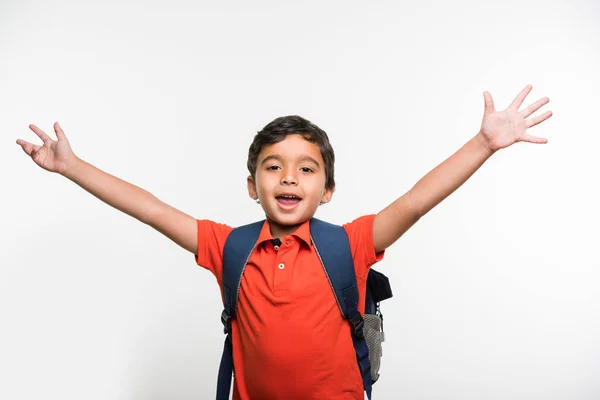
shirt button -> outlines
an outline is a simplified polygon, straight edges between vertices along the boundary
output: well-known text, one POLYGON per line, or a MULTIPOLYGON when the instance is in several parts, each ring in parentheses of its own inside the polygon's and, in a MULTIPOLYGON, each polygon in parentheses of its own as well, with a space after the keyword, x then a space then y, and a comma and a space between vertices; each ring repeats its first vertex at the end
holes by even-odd
POLYGON ((274 248, 276 251, 280 248, 279 247, 278 245, 275 245, 274 248))
POLYGON ((286 267, 285 266, 283 263, 280 263, 278 266, 279 269, 282 270, 286 267))
POLYGON ((291 242, 288 238, 286 241, 286 245, 287 243, 289 245, 291 242))

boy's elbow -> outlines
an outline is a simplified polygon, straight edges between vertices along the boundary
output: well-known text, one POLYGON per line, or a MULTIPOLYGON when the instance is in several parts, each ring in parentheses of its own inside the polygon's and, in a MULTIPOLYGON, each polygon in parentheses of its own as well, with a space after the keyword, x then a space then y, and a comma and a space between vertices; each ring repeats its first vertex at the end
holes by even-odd
POLYGON ((405 204, 404 209, 412 218, 416 223, 425 213, 422 206, 414 195, 410 189, 409 191, 404 194, 405 200, 405 204))
POLYGON ((198 249, 197 236, 197 220, 193 217, 162 202, 162 206, 158 206, 149 210, 146 224, 150 226, 170 239, 181 247, 196 255, 198 249))
POLYGON ((156 221, 159 220, 164 213, 164 209, 166 205, 157 198, 152 195, 152 199, 145 204, 141 211, 139 220, 145 224, 153 227, 156 225, 156 221))

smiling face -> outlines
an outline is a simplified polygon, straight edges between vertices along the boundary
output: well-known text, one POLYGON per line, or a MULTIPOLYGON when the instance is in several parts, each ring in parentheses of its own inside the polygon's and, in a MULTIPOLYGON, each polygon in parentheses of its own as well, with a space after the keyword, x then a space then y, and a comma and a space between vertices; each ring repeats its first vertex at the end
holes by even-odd
POLYGON ((314 215, 319 204, 329 202, 333 193, 333 189, 325 189, 326 178, 324 161, 317 144, 309 141, 297 134, 290 134, 283 141, 263 147, 257 158, 255 178, 248 176, 248 189, 250 197, 259 201, 270 224, 272 237, 281 237, 292 233, 303 223, 308 220, 314 215))

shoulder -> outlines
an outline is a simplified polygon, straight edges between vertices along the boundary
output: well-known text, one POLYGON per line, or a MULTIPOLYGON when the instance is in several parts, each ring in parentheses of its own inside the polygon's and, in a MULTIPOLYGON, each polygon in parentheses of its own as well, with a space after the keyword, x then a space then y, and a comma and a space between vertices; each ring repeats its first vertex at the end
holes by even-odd
POLYGON ((342 225, 347 233, 357 272, 360 275, 368 273, 369 267, 382 259, 384 255, 384 251, 376 253, 373 238, 373 224, 376 214, 369 214, 358 217, 351 221, 342 225))
POLYGON ((234 228, 226 224, 220 223, 206 219, 197 219, 198 241, 198 251, 195 257, 196 263, 212 272, 220 282, 222 274, 222 257, 223 251, 227 238, 234 228))
POLYGON ((353 220, 342 225, 351 240, 364 237, 366 233, 370 233, 372 236, 373 224, 376 214, 369 214, 358 217, 353 220))
POLYGON ((210 238, 226 240, 229 235, 234 228, 232 226, 225 224, 206 219, 198 219, 197 223, 199 234, 208 235, 207 239, 210 238))

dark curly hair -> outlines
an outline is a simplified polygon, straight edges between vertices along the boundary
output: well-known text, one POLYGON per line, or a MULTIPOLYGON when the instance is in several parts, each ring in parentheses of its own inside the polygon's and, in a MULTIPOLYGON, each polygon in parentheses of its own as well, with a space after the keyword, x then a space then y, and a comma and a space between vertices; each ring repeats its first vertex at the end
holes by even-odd
POLYGON ((298 134, 310 142, 318 144, 321 154, 325 164, 325 171, 326 179, 325 188, 333 190, 335 186, 334 175, 334 163, 335 159, 334 152, 326 132, 311 122, 297 115, 290 115, 277 118, 268 124, 260 131, 255 135, 248 152, 247 167, 253 179, 255 179, 256 167, 258 156, 263 147, 283 141, 289 134, 298 134))

